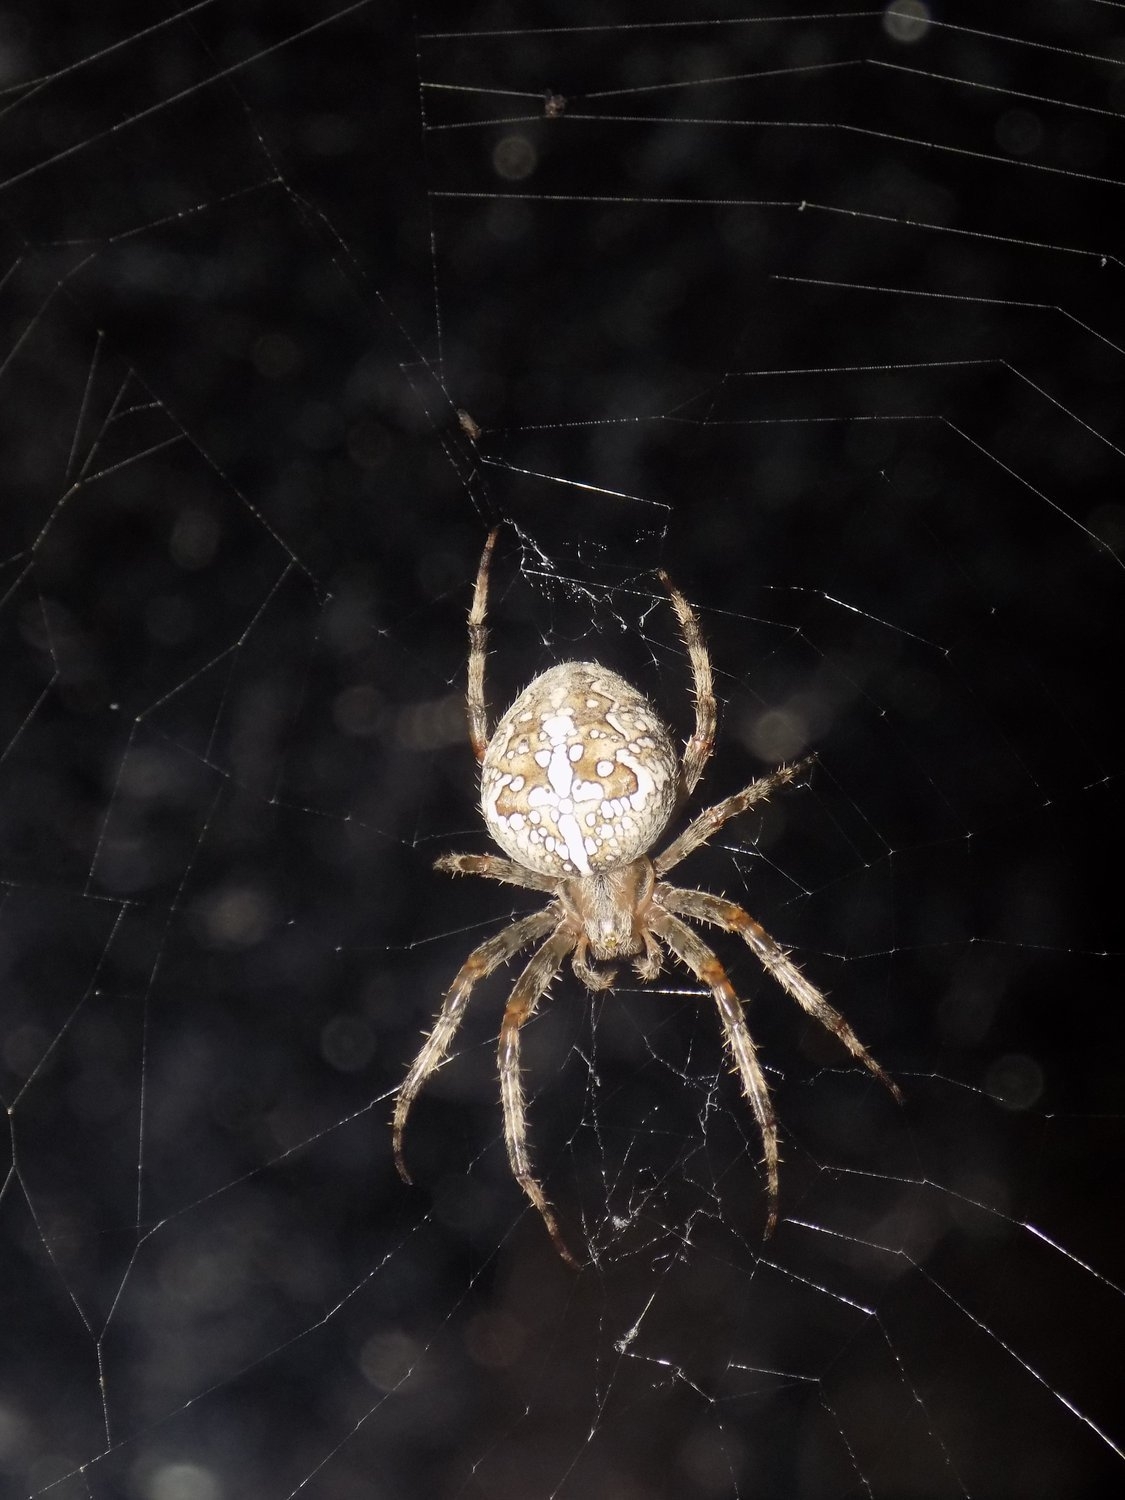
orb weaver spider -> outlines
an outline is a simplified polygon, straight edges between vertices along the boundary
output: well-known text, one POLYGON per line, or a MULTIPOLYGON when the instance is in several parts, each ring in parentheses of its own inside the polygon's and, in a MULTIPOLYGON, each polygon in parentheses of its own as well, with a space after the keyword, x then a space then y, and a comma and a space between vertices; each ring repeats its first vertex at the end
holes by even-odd
POLYGON ((551 898, 544 908, 518 918, 469 953, 445 996, 440 1013, 397 1093, 393 1119, 393 1146, 398 1172, 410 1182, 403 1158, 403 1135, 413 1100, 447 1055, 476 983, 531 944, 539 944, 511 991, 500 1029, 498 1060, 507 1152, 512 1173, 543 1219, 559 1255, 577 1267, 531 1163, 520 1061, 520 1033, 568 956, 575 974, 591 992, 611 987, 617 971, 595 966, 628 959, 641 982, 659 975, 665 947, 713 996, 731 1057, 762 1136, 767 1182, 766 1238, 777 1224, 780 1162, 777 1124, 767 1083, 738 997, 721 961, 684 918, 717 926, 742 938, 768 973, 807 1013, 828 1030, 901 1102, 901 1092, 837 1011, 758 922, 735 903, 705 891, 678 887, 662 878, 727 824, 799 777, 810 760, 782 766, 697 815, 661 853, 651 855, 675 810, 695 790, 714 747, 717 717, 710 660, 694 610, 663 571, 659 575, 675 611, 694 677, 695 725, 681 757, 650 702, 621 676, 595 662, 567 661, 535 677, 490 732, 485 699, 486 617, 490 567, 497 536, 495 528, 484 543, 470 612, 467 711, 470 741, 481 768, 481 806, 489 834, 505 855, 447 854, 435 866, 452 874, 471 874, 544 893, 551 898))

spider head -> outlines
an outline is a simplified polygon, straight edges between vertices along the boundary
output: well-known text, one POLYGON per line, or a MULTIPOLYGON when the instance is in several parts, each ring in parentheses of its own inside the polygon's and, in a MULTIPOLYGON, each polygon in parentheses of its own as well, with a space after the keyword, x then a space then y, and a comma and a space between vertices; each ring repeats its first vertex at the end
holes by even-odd
POLYGON ((645 938, 648 910, 656 878, 651 861, 644 856, 625 865, 564 881, 559 888, 559 898, 570 919, 575 939, 575 968, 588 987, 600 988, 612 981, 612 975, 591 985, 591 978, 596 972, 589 969, 586 955, 601 963, 631 957, 648 948, 645 938))

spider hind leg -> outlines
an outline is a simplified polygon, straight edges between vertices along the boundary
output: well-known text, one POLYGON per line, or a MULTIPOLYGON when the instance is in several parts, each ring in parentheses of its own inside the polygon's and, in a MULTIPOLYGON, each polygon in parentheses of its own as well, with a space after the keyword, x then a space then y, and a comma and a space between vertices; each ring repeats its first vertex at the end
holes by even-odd
POLYGON ((689 795, 694 791, 713 752, 717 728, 717 709, 710 658, 694 609, 671 581, 666 572, 660 569, 658 576, 669 594, 688 654, 693 676, 695 707, 695 725, 684 751, 681 762, 685 791, 689 795))

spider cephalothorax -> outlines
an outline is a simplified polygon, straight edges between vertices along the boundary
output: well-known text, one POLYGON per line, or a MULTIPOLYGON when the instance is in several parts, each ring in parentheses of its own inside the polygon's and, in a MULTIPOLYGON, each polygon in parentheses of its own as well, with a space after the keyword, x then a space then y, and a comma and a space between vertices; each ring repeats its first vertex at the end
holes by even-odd
POLYGON ((593 662, 565 662, 541 674, 521 693, 490 735, 484 698, 485 620, 494 530, 482 554, 469 620, 470 648, 467 706, 471 741, 481 768, 481 805, 491 837, 508 856, 453 854, 437 860, 439 870, 478 875, 550 894, 548 905, 515 921, 469 954, 447 994, 440 1013, 398 1092, 393 1125, 395 1158, 403 1178, 402 1137, 411 1104, 428 1077, 444 1061, 475 983, 521 950, 541 941, 509 997, 500 1032, 499 1066, 507 1148, 513 1174, 542 1216, 560 1255, 575 1265, 530 1162, 520 1064, 520 1030, 568 956, 577 977, 592 991, 612 985, 616 970, 592 966, 629 959, 642 982, 658 976, 664 947, 709 989, 718 1007, 726 1041, 762 1135, 768 1186, 767 1236, 775 1227, 778 1209, 778 1135, 769 1092, 738 998, 719 959, 683 918, 710 923, 740 935, 777 982, 899 1098, 899 1090, 858 1040, 848 1024, 761 926, 736 904, 706 892, 676 887, 661 878, 725 824, 795 779, 809 762, 786 765, 698 815, 660 854, 650 857, 678 804, 693 792, 713 748, 717 718, 710 662, 693 609, 663 574, 693 668, 696 726, 680 758, 669 732, 646 699, 621 676, 593 662))

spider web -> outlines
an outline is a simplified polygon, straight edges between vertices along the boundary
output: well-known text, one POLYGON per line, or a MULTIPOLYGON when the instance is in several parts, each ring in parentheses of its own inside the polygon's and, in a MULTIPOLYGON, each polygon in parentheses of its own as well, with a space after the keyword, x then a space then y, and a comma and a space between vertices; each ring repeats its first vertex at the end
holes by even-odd
POLYGON ((681 6, 244 7, 204 2, 139 19, 124 7, 8 7, 0 18, 4 484, 0 1060, 10 1156, 0 1171, 0 1472, 13 1495, 202 1500, 233 1496, 1095 1496, 1119 1491, 1125 1443, 1113 1394, 1121 1336, 1119 930, 1106 871, 1120 794, 1115 720, 1121 623, 1120 264, 1107 229, 1122 186, 1121 6, 1100 3, 834 9, 806 15, 681 6), (759 1138, 723 1056, 715 1006, 679 971, 592 998, 565 974, 525 1040, 532 1151, 583 1272, 562 1266, 506 1167, 493 1057, 505 976, 479 987, 451 1060, 417 1102, 406 1141, 415 1187, 393 1174, 389 1100, 464 954, 536 899, 430 870, 440 852, 485 849, 464 725, 465 611, 485 529, 499 522, 489 672, 494 709, 554 661, 595 656, 643 687, 682 734, 690 727, 690 673, 656 569, 664 566, 699 609, 717 674, 723 728, 697 807, 783 760, 815 751, 810 778, 694 855, 676 878, 740 901, 795 954, 905 1091, 901 1110, 723 934, 711 934, 746 1004, 784 1129, 780 1229, 766 1244, 759 1138))

